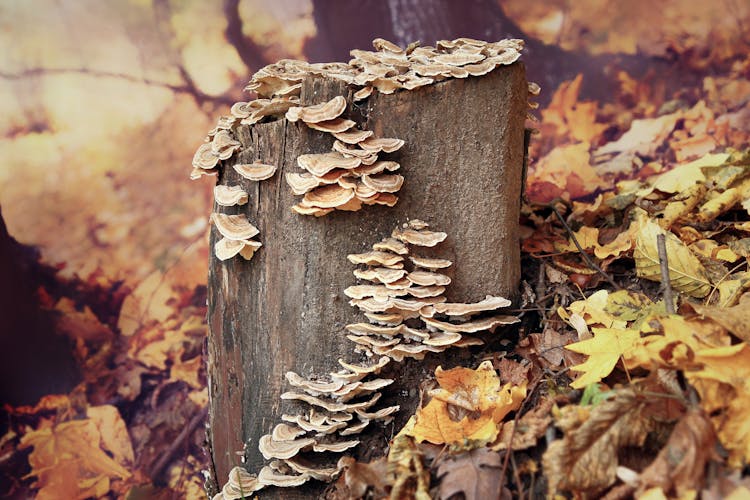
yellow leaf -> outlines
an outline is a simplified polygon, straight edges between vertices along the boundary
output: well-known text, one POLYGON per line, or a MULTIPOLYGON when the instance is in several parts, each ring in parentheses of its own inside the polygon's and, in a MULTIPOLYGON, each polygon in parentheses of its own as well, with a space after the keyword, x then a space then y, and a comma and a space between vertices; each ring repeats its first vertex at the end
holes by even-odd
POLYGON ((102 447, 106 450, 112 453, 114 459, 119 463, 134 463, 134 454, 130 438, 125 424, 117 408, 111 405, 102 405, 87 408, 87 416, 96 424, 101 436, 102 447))
POLYGON ((40 489, 37 498, 68 498, 81 499, 100 494, 104 488, 104 493, 109 490, 109 480, 113 478, 129 478, 130 474, 127 469, 110 457, 102 448, 102 438, 96 423, 93 419, 67 421, 52 427, 29 432, 22 437, 19 448, 34 447, 28 459, 32 469, 30 475, 37 478, 35 486, 40 489))
POLYGON ((665 235, 665 244, 669 267, 670 285, 675 289, 697 298, 705 297, 709 292, 711 288, 705 269, 696 256, 673 234, 664 230, 657 224, 643 217, 639 221, 639 230, 633 255, 635 260, 637 275, 649 280, 661 282, 661 274, 657 245, 657 236, 661 234, 665 235))
POLYGON ((501 388, 500 380, 490 362, 484 362, 475 370, 460 367, 445 371, 439 367, 436 371, 436 377, 441 388, 432 393, 433 399, 424 407, 416 412, 414 428, 407 432, 418 441, 428 441, 435 444, 475 447, 484 445, 496 438, 499 431, 499 424, 508 413, 517 409, 526 394, 526 387, 507 384, 501 388))
POLYGON ((750 419, 746 418, 750 410, 750 345, 743 343, 735 345, 706 349, 696 352, 695 361, 703 364, 703 369, 685 373, 691 383, 696 379, 702 380, 705 384, 695 384, 701 396, 701 404, 707 412, 711 409, 715 412, 717 408, 724 408, 723 413, 714 420, 722 444, 729 452, 729 462, 732 467, 739 467, 750 460, 750 419), (726 395, 726 391, 721 391, 714 387, 715 383, 728 386, 734 391, 733 397, 724 397, 718 402, 708 398, 712 395, 726 395), (709 392, 704 392, 707 388, 709 392))
POLYGON ((571 383, 571 387, 578 389, 583 388, 592 383, 598 382, 611 373, 621 356, 634 347, 640 338, 640 332, 636 330, 630 330, 611 328, 594 328, 594 338, 568 345, 564 348, 590 356, 584 363, 571 367, 571 370, 583 372, 581 376, 571 383))
POLYGON ((721 165, 729 158, 729 154, 722 153, 720 154, 708 154, 697 160, 678 166, 671 170, 658 176, 653 180, 652 185, 657 190, 669 193, 675 193, 683 191, 689 188, 695 184, 704 182, 706 178, 702 170, 703 167, 712 167, 721 165))
POLYGON ((595 325, 602 326, 606 328, 624 328, 627 324, 606 311, 609 294, 608 290, 599 290, 585 299, 573 302, 567 308, 559 307, 558 312, 562 319, 570 322, 571 317, 576 314, 584 318, 587 325, 595 325))

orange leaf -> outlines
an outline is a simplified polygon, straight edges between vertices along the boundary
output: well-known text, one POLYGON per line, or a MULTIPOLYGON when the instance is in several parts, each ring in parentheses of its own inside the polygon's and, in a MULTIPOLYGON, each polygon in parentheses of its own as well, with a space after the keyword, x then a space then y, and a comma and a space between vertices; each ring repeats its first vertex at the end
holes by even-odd
POLYGON ((436 377, 442 388, 432 393, 433 399, 422 409, 416 412, 416 424, 409 434, 419 441, 427 441, 437 444, 468 445, 472 447, 481 446, 495 439, 499 431, 499 424, 508 413, 517 409, 526 394, 526 386, 500 385, 500 381, 490 362, 484 362, 475 370, 460 367, 450 370, 444 371, 439 367, 436 371, 436 377))

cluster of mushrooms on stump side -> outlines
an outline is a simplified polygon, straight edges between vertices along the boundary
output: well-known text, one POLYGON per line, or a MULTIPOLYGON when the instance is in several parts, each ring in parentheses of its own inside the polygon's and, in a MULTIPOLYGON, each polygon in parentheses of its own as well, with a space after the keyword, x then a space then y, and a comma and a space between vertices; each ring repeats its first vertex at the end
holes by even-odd
MULTIPOLYGON (((494 274, 477 268, 475 253, 489 254, 498 241, 517 246, 516 232, 493 237, 493 228, 479 228, 488 233, 487 242, 464 237, 477 229, 469 218, 457 227, 454 240, 413 216, 439 222, 440 197, 452 192, 449 187, 434 188, 423 179, 444 178, 443 171, 458 179, 456 193, 496 188, 472 184, 470 165, 465 174, 448 165, 424 167, 406 160, 424 157, 429 145, 410 142, 410 123, 383 124, 387 103, 378 96, 431 88, 436 84, 490 75, 497 67, 517 68, 501 80, 510 90, 502 89, 513 107, 511 126, 500 123, 498 137, 509 137, 499 154, 491 141, 495 133, 483 130, 483 140, 451 149, 478 148, 501 164, 483 167, 481 182, 510 183, 500 212, 517 220, 521 185, 523 119, 540 89, 517 71, 523 41, 507 40, 492 43, 462 38, 426 47, 415 43, 404 49, 380 38, 373 41, 374 51, 352 50, 350 63, 313 64, 285 59, 257 71, 246 88, 258 98, 232 106, 230 116, 222 116, 194 155, 191 179, 219 174, 211 217, 213 253, 209 281, 209 394, 214 403, 223 401, 215 379, 231 382, 229 399, 269 409, 253 423, 211 413, 251 436, 246 456, 259 452, 266 462, 255 476, 244 467, 258 465, 257 459, 235 468, 225 449, 222 456, 212 450, 215 470, 230 476, 215 499, 237 499, 269 486, 294 487, 311 480, 332 481, 348 462, 338 458, 361 443, 357 437, 373 422, 390 423, 399 410, 399 405, 374 408, 382 393, 394 380, 377 376, 388 363, 483 343, 480 334, 517 322, 517 317, 495 313, 512 302, 499 294, 513 295, 518 282, 518 256, 501 258, 494 274), (246 363, 261 363, 258 353, 286 366, 285 378, 292 390, 280 393, 282 380, 269 380, 269 391, 280 397, 288 411, 281 411, 280 400, 248 401, 248 380, 236 370, 246 363), (279 325, 306 324, 320 338, 307 340, 321 349, 334 345, 325 359, 338 359, 340 370, 320 376, 321 360, 296 359, 300 348, 285 350, 284 335, 295 335, 279 325), (359 283, 344 288, 341 263, 330 264, 346 255, 359 283), (341 304, 341 290, 349 303, 364 314, 366 321, 352 322, 341 304), (249 329, 260 341, 246 359, 244 333, 249 329), (351 232, 361 241, 377 238, 367 251, 355 254, 351 232), (269 331, 256 331, 244 322, 260 319, 269 331), (304 264, 325 259, 329 266, 311 270, 304 264), (517 105, 517 82, 524 82, 522 107, 517 105), (344 360, 348 339, 357 359, 344 360), (216 374, 228 354, 232 359, 225 373, 216 374), (319 298, 312 298, 313 285, 322 284, 319 298), (256 289, 246 286, 246 276, 253 276, 256 289), (260 427, 267 429, 262 437, 251 438, 260 427), (277 225, 269 222, 269 214, 278 215, 277 225), (302 290, 302 302, 290 291, 302 290), (336 331, 318 332, 323 324, 336 331), (263 262, 248 262, 260 253, 263 262), (405 223, 386 231, 399 219, 405 223), (510 177, 497 180, 497 171, 510 177)), ((237 429, 226 430, 210 428, 214 448, 218 431, 223 449, 237 429)), ((484 207, 477 221, 483 222, 493 210, 484 207)), ((442 143, 452 137, 436 137, 442 143)))

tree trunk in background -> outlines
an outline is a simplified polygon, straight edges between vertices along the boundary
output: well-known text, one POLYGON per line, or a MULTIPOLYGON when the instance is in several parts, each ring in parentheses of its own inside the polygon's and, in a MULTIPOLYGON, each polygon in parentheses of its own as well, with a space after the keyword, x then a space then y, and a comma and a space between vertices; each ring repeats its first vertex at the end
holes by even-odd
MULTIPOLYGON (((243 186, 251 198, 246 206, 214 209, 226 213, 244 213, 259 229, 263 246, 249 262, 238 257, 223 263, 211 256, 209 275, 209 347, 210 435, 213 462, 219 485, 224 482, 231 467, 240 463, 237 453, 247 443, 246 456, 249 470, 257 472, 265 462, 257 449, 257 440, 279 422, 288 405, 278 398, 286 389, 284 373, 292 369, 304 377, 338 370, 337 359, 358 360, 343 328, 348 323, 365 320, 363 314, 349 305, 343 290, 356 282, 346 254, 366 251, 406 220, 417 218, 427 221, 433 229, 448 232, 448 239, 431 252, 455 262, 447 273, 454 279, 446 294, 449 301, 479 301, 487 294, 515 296, 520 278, 520 259, 518 226, 524 151, 524 119, 527 107, 527 86, 523 64, 516 63, 479 78, 456 79, 390 95, 375 93, 368 100, 350 106, 346 114, 363 129, 375 131, 375 137, 397 137, 407 141, 403 149, 386 157, 400 162, 405 181, 396 207, 366 206, 359 212, 335 212, 320 218, 296 215, 289 208, 298 201, 284 181, 285 172, 300 172, 295 160, 300 154, 330 152, 333 137, 284 120, 239 128, 243 151, 231 161, 247 163, 257 159, 280 167, 273 179, 257 183, 244 180, 225 164, 218 183, 243 186)), ((410 414, 418 403, 417 386, 434 368, 436 357, 427 362, 391 363, 390 377, 398 380, 384 393, 383 404, 402 404, 401 416, 410 414)), ((313 78, 304 82, 301 96, 302 104, 315 104, 343 94, 351 102, 351 90, 340 82, 313 78)), ((370 440, 353 451, 358 457, 380 453, 390 437, 376 425, 365 434, 370 440)), ((282 492, 266 492, 261 496, 310 497, 320 487, 315 485, 282 492)), ((454 360, 461 356, 457 349, 449 352, 454 360)), ((212 229, 212 245, 218 231, 212 229)))

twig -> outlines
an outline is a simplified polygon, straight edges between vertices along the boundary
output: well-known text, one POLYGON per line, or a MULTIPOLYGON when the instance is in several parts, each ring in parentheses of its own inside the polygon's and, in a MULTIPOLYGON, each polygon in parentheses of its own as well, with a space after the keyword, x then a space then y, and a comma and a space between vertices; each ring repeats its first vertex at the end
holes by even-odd
POLYGON ((605 278, 608 283, 616 290, 620 290, 621 288, 614 280, 597 265, 583 249, 569 226, 559 212, 555 206, 551 206, 552 209, 561 223, 563 225, 577 249, 588 266, 596 271, 605 278))
POLYGON ((657 237, 657 247, 661 274, 662 282, 663 295, 666 306, 666 310, 668 314, 674 314, 675 312, 674 302, 669 273, 668 259, 665 242, 665 235, 660 233, 657 237))
POLYGON ((170 446, 161 456, 154 465, 149 475, 155 483, 158 481, 164 469, 169 463, 174 455, 195 430, 206 418, 208 411, 208 407, 206 406, 193 416, 187 426, 183 429, 170 446))

